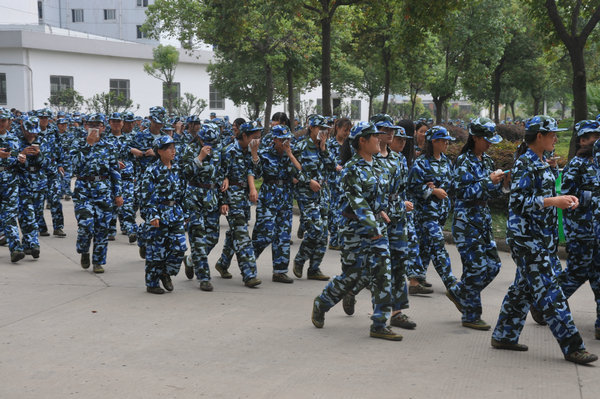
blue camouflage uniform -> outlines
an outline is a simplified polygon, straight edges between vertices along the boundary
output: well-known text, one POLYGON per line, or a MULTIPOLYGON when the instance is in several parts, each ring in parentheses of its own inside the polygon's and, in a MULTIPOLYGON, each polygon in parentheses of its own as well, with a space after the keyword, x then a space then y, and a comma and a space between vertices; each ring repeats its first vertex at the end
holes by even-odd
MULTIPOLYGON (((2 222, 2 233, 6 238, 11 255, 11 261, 16 262, 24 257, 23 248, 20 241, 19 232, 17 223, 19 200, 18 167, 17 160, 19 148, 19 144, 17 138, 9 132, 10 126, 7 126, 7 130, 0 135, 0 149, 8 154, 8 157, 0 157, 0 218, 2 222)), ((10 111, 4 107, 0 107, 0 120, 8 120, 11 116, 10 111)))
POLYGON ((185 199, 185 209, 188 219, 187 228, 191 252, 191 262, 197 279, 201 281, 210 281, 211 277, 208 262, 208 256, 218 241, 220 228, 219 195, 220 184, 223 179, 221 175, 221 152, 218 146, 219 137, 217 125, 211 124, 205 124, 197 134, 198 138, 188 144, 183 155, 181 163, 187 184, 185 199), (204 145, 211 145, 211 152, 202 162, 197 158, 204 145))
MULTIPOLYGON (((561 194, 576 196, 579 200, 579 206, 574 209, 564 209, 563 214, 563 223, 566 241, 567 257, 566 268, 559 274, 558 279, 564 294, 567 299, 582 285, 589 280, 590 286, 594 294, 596 305, 596 332, 600 331, 600 233, 600 209, 598 205, 600 197, 600 166, 593 158, 593 150, 587 154, 583 154, 573 157, 563 170, 561 190, 561 194)), ((600 122, 590 120, 578 122, 575 129, 579 137, 588 133, 600 133, 600 122)))
MULTIPOLYGON (((145 275, 146 287, 159 287, 159 280, 168 289, 165 280, 170 281, 170 277, 178 274, 185 253, 187 249, 185 235, 184 219, 185 217, 183 203, 184 203, 185 183, 178 165, 172 164, 170 168, 158 160, 148 167, 143 175, 141 187, 141 205, 144 210, 148 226, 146 241, 146 262, 145 275), (149 223, 157 218, 160 222, 159 227, 153 227, 149 223)), ((155 148, 158 149, 174 143, 170 136, 164 136, 156 140, 155 148)))
MULTIPOLYGON (((392 302, 392 285, 390 271, 390 256, 386 225, 381 215, 387 204, 389 192, 386 168, 374 157, 370 163, 356 153, 351 160, 347 162, 342 173, 342 186, 345 194, 343 202, 344 209, 343 214, 344 222, 341 226, 343 244, 341 257, 342 265, 342 274, 334 277, 327 285, 319 296, 315 298, 313 310, 313 323, 320 328, 323 324, 315 323, 315 314, 326 312, 342 299, 356 284, 363 274, 364 269, 369 270, 371 295, 374 310, 371 317, 372 323, 371 332, 385 329, 391 312, 392 302)), ((373 124, 362 121, 353 128, 350 136, 351 140, 357 140, 361 135, 376 134, 377 130, 373 124)))
MULTIPOLYGON (((121 179, 118 162, 112 145, 105 139, 103 134, 98 142, 91 145, 85 140, 77 140, 71 151, 73 170, 76 179, 73 198, 78 228, 76 251, 84 256, 90 252, 90 248, 93 238, 93 247, 92 262, 95 267, 106 264, 107 245, 110 222, 113 216, 115 198, 121 196, 121 179)), ((88 122, 103 122, 105 118, 97 113, 88 117, 88 122)))
MULTIPOLYGON (((304 218, 303 226, 305 230, 304 237, 294 261, 294 273, 298 278, 302 277, 302 270, 306 261, 309 262, 307 277, 326 281, 329 277, 322 274, 320 267, 327 245, 327 225, 329 209, 329 190, 327 186, 327 176, 335 170, 336 163, 325 146, 325 151, 321 151, 319 144, 314 142, 308 133, 293 149, 294 155, 303 167, 297 185, 297 201, 304 218), (309 186, 310 180, 315 180, 321 185, 321 189, 314 193, 309 186)), ((324 117, 317 115, 311 118, 311 127, 328 128, 324 117)))
MULTIPOLYGON (((290 245, 293 211, 293 184, 292 179, 298 176, 298 171, 285 153, 279 154, 272 145, 259 150, 259 155, 263 179, 263 183, 260 189, 256 211, 256 222, 252 234, 252 240, 256 259, 271 244, 272 248, 273 274, 284 274, 288 272, 290 253, 290 245)), ((293 137, 286 125, 276 125, 271 131, 272 137, 278 139, 289 140, 293 137)), ((291 279, 285 281, 294 282, 291 279)))
MULTIPOLYGON (((39 153, 36 155, 26 155, 26 161, 18 163, 19 193, 19 225, 21 229, 22 237, 22 245, 26 254, 30 254, 35 258, 39 257, 40 245, 38 237, 39 233, 38 219, 36 213, 37 208, 42 207, 44 196, 47 186, 47 182, 45 170, 48 166, 50 162, 47 147, 41 145, 37 137, 30 142, 22 135, 19 139, 19 152, 22 152, 25 148, 35 145, 39 145, 39 153)), ((37 117, 31 117, 23 122, 23 129, 28 132, 38 134, 39 132, 39 121, 37 117)))
MULTIPOLYGON (((531 150, 527 149, 525 153, 518 158, 512 170, 512 177, 507 228, 507 242, 511 249, 511 255, 517 266, 515 279, 509 288, 502 304, 498 320, 492 336, 494 340, 513 344, 517 343, 530 306, 534 305, 543 312, 543 316, 565 355, 584 349, 583 341, 575 325, 564 294, 556 278, 555 270, 560 268, 560 262, 557 255, 558 243, 557 211, 555 207, 544 207, 544 199, 556 196, 556 180, 558 172, 531 150)), ((526 128, 528 132, 540 117, 536 116, 527 123, 526 128)))
MULTIPOLYGON (((226 235, 223 252, 216 266, 218 268, 226 271, 230 264, 232 256, 236 255, 243 280, 247 285, 252 284, 256 281, 261 282, 256 277, 256 262, 252 242, 248 230, 248 223, 250 216, 250 210, 248 176, 261 177, 260 162, 254 163, 249 149, 244 151, 237 140, 223 149, 222 160, 222 176, 229 179, 229 188, 221 194, 220 204, 229 206, 229 210, 226 216, 230 229, 226 235)), ((249 122, 242 125, 240 129, 244 133, 250 134, 262 129, 249 122)))
MULTIPOLYGON (((68 128, 63 134, 57 131, 58 147, 60 152, 65 155, 62 158, 62 166, 64 174, 58 176, 60 183, 60 190, 59 197, 64 196, 66 200, 73 195, 71 188, 72 170, 72 163, 70 157, 70 150, 72 146, 74 138, 74 133, 72 129, 68 128)), ((62 118, 57 121, 57 124, 66 123, 70 121, 66 118, 62 118)))
POLYGON ((341 171, 337 171, 337 166, 341 164, 340 153, 341 145, 334 136, 327 141, 327 146, 330 156, 335 162, 336 168, 328 176, 328 185, 330 189, 330 201, 328 218, 329 246, 333 249, 340 249, 341 245, 340 238, 339 229, 342 222, 341 210, 341 205, 343 194, 341 187, 341 171))
MULTIPOLYGON (((443 188, 449 195, 452 187, 453 169, 452 163, 443 152, 439 160, 431 156, 424 154, 417 158, 409 172, 408 183, 408 189, 415 201, 414 207, 416 230, 419 242, 419 253, 423 269, 415 274, 425 276, 428 263, 432 261, 437 272, 447 289, 457 281, 451 270, 451 264, 449 255, 445 248, 445 242, 442 230, 451 208, 451 201, 449 196, 442 200, 432 195, 433 189, 429 188, 427 183, 432 181, 436 188, 443 188)), ((440 139, 454 140, 443 127, 434 126, 427 132, 427 140, 440 139)))
MULTIPOLYGON (((451 293, 463 306, 462 321, 468 323, 474 323, 481 320, 482 309, 481 300, 481 291, 493 280, 500 270, 501 265, 493 235, 491 213, 487 203, 491 199, 500 195, 502 191, 502 183, 494 184, 489 175, 495 171, 493 159, 483 152, 480 160, 471 149, 457 157, 454 178, 454 192, 456 197, 452 230, 453 236, 463 264, 463 273, 460 281, 450 288, 451 293)), ((501 142, 502 138, 495 133, 495 125, 491 120, 484 118, 478 118, 469 125, 470 134, 481 137, 493 144, 501 142)), ((479 329, 489 329, 490 325, 480 322, 479 329)))

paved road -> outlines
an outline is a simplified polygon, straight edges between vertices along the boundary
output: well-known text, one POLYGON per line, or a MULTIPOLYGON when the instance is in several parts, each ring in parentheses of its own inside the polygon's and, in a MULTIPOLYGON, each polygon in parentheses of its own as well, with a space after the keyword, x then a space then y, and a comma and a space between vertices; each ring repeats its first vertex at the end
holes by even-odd
MULTIPOLYGON (((271 254, 266 252, 259 260, 259 276, 264 282, 257 290, 244 287, 238 274, 231 280, 214 279, 215 292, 201 292, 196 282, 186 280, 183 272, 175 278, 175 292, 159 296, 145 293, 143 265, 135 246, 129 245, 124 235, 109 244, 107 272, 100 276, 81 269, 75 249, 75 226, 72 203, 65 202, 68 238, 42 237, 41 259, 27 258, 15 265, 10 263, 7 249, 0 250, 0 398, 230 398, 234 397, 417 398, 597 398, 600 391, 600 367, 581 367, 564 361, 548 327, 537 326, 529 318, 520 341, 530 346, 529 352, 518 353, 494 350, 489 345, 491 333, 464 329, 454 305, 445 298, 440 279, 431 266, 428 278, 434 285, 435 293, 428 297, 411 297, 411 307, 407 313, 419 324, 415 331, 404 331, 402 343, 368 338, 370 304, 368 292, 359 294, 356 315, 348 317, 339 305, 326 314, 325 329, 315 329, 310 322, 312 301, 325 283, 297 279, 292 286, 270 282, 271 254)), ((600 341, 594 340, 595 303, 587 284, 569 302, 589 350, 600 355, 600 341)), ((502 253, 503 269, 483 295, 484 319, 493 324, 507 288, 514 276, 514 265, 507 254, 502 253)), ((327 251, 322 270, 332 275, 339 271, 339 252, 327 251)), ((460 275, 460 261, 454 246, 449 246, 455 272, 460 275)), ((220 245, 209 257, 212 266, 220 252, 220 245)), ((299 246, 296 238, 292 256, 299 246)))

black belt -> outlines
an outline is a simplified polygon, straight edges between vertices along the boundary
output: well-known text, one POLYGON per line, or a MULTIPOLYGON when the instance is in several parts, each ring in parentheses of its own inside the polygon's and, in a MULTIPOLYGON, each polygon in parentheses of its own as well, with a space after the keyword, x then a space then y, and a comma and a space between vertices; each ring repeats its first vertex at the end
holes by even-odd
POLYGON ((210 184, 194 182, 189 182, 189 185, 196 187, 207 189, 215 189, 219 187, 217 184, 210 184))
POLYGON ((354 220, 358 220, 358 216, 352 213, 347 212, 343 211, 342 214, 342 216, 346 217, 347 219, 354 220))
POLYGON ((173 206, 177 204, 177 201, 173 200, 163 200, 165 201, 161 201, 160 204, 168 206, 173 206))
POLYGON ((0 167, 0 172, 5 171, 11 170, 12 168, 12 166, 8 166, 6 167, 0 167))
POLYGON ((127 181, 135 181, 135 177, 131 175, 121 175, 121 179, 127 181))
POLYGON ((267 179, 263 181, 263 184, 268 184, 281 185, 290 184, 292 183, 291 180, 275 179, 267 179))
POLYGON ((77 176, 77 179, 82 181, 91 182, 96 182, 108 179, 109 176, 105 175, 99 175, 97 176, 77 176))
POLYGON ((229 183, 230 186, 237 186, 245 188, 248 187, 248 183, 243 181, 230 180, 229 183))

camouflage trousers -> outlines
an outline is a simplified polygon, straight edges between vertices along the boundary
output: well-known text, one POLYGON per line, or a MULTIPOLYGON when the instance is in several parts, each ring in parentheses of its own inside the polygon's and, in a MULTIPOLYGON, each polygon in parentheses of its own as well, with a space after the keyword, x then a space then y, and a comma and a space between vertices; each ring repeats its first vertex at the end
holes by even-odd
POLYGON ((491 225, 481 227, 463 220, 455 219, 452 228, 453 236, 462 261, 463 269, 461 280, 449 289, 461 303, 463 307, 462 322, 469 322, 475 321, 481 318, 482 311, 481 298, 481 292, 498 274, 501 264, 497 251, 497 247, 492 235, 491 225))
POLYGON ((297 203, 303 203, 304 215, 304 230, 305 228, 304 238, 300 245, 298 252, 295 257, 294 262, 303 265, 308 259, 309 263, 308 272, 316 272, 319 268, 325 253, 327 245, 327 238, 328 232, 327 227, 328 221, 327 217, 328 213, 328 207, 322 202, 313 202, 301 200, 297 203))
POLYGON ((515 279, 504 298, 497 323, 493 333, 493 339, 504 342, 517 343, 530 307, 534 305, 543 312, 544 317, 550 329, 562 350, 563 354, 568 354, 584 348, 583 341, 575 325, 565 297, 562 291, 554 273, 555 264, 560 262, 556 254, 549 252, 542 244, 530 243, 528 246, 515 245, 511 246, 511 255, 517 266, 515 279))
POLYGON ((405 266, 406 266, 406 273, 408 278, 426 279, 426 269, 423 268, 419 250, 419 240, 416 233, 414 212, 407 212, 406 217, 407 240, 408 244, 408 254, 405 266))
POLYGON ((57 175, 53 177, 48 177, 47 183, 48 185, 43 199, 36 204, 36 213, 40 232, 41 231, 48 231, 48 227, 44 218, 44 199, 49 204, 52 220, 54 230, 64 228, 64 218, 63 209, 61 201, 62 192, 61 189, 61 177, 57 175))
POLYGON ((287 273, 289 264, 290 254, 290 246, 293 212, 291 203, 277 203, 274 201, 259 200, 256 210, 256 222, 252 234, 252 241, 255 257, 258 258, 263 251, 270 245, 272 245, 272 251, 273 273, 287 273))
POLYGON ((0 186, 0 217, 2 232, 5 237, 11 253, 15 251, 22 251, 22 247, 17 222, 19 204, 18 189, 16 182, 15 183, 0 186))
POLYGON ((343 246, 341 254, 342 274, 334 277, 327 285, 316 301, 321 310, 328 311, 353 289, 361 278, 365 269, 368 271, 372 302, 374 310, 371 319, 374 327, 382 327, 386 325, 391 313, 393 299, 392 294, 392 284, 390 270, 390 259, 389 244, 387 236, 374 240, 364 234, 364 228, 356 221, 347 221, 341 230, 343 242, 343 246))
POLYGON ((65 167, 64 170, 65 173, 64 176, 59 174, 58 178, 59 182, 60 191, 59 194, 61 196, 67 195, 72 197, 73 195, 71 188, 72 172, 70 167, 65 167))
POLYGON ((133 180, 128 180, 122 179, 122 187, 123 205, 120 207, 115 207, 114 213, 110 223, 109 236, 115 236, 117 230, 116 228, 117 218, 120 225, 121 231, 127 235, 137 234, 136 213, 134 205, 135 200, 134 185, 135 184, 133 180))
POLYGON ((451 268, 451 263, 449 255, 445 248, 445 242, 442 228, 444 223, 442 221, 425 218, 416 218, 416 230, 419 242, 419 253, 423 269, 417 274, 425 276, 428 264, 432 262, 445 287, 448 289, 456 282, 456 278, 453 274, 451 268))
POLYGON ((596 240, 569 240, 566 247, 568 255, 566 268, 558 275, 558 280, 564 294, 567 299, 581 286, 588 280, 593 292, 596 304, 596 319, 595 328, 600 328, 600 243, 596 240))
POLYGON ((343 222, 342 209, 342 199, 344 195, 343 191, 339 190, 336 186, 330 185, 331 189, 331 200, 328 217, 329 245, 335 247, 341 247, 341 240, 340 227, 343 222))
POLYGON ((43 202, 43 193, 39 192, 35 192, 27 193, 19 192, 19 197, 18 222, 21 230, 22 238, 22 245, 23 249, 40 248, 39 237, 39 231, 34 204, 38 202, 43 202))
MULTIPOLYGON (((390 254, 390 266, 392 301, 392 310, 396 311, 408 308, 409 306, 406 278, 406 269, 405 265, 408 259, 409 253, 409 244, 407 240, 407 232, 405 223, 402 221, 398 222, 393 222, 387 226, 388 239, 390 254)), ((352 295, 357 295, 362 289, 370 284, 370 274, 367 269, 363 269, 363 275, 351 291, 352 295)))
POLYGON ((92 240, 93 238, 93 247, 92 264, 102 265, 106 264, 109 225, 112 218, 114 206, 111 196, 107 196, 93 199, 85 197, 82 193, 78 193, 74 198, 74 210, 78 225, 78 229, 76 245, 77 253, 89 253, 92 240))
POLYGON ((183 260, 184 254, 187 249, 183 222, 179 223, 175 223, 167 224, 161 223, 159 227, 154 227, 150 226, 147 231, 145 276, 146 285, 149 287, 159 287, 160 277, 164 275, 174 276, 178 274, 183 260))
POLYGON ((249 209, 242 210, 230 210, 227 219, 230 228, 226 235, 223 252, 218 262, 223 269, 228 269, 233 255, 235 253, 242 276, 244 282, 256 277, 257 273, 255 257, 251 238, 248 231, 249 209))
POLYGON ((194 218, 198 223, 188 224, 187 228, 188 232, 188 238, 190 246, 192 262, 195 274, 198 280, 207 281, 211 279, 208 261, 208 256, 218 242, 220 227, 219 221, 220 215, 219 210, 201 214, 194 218))

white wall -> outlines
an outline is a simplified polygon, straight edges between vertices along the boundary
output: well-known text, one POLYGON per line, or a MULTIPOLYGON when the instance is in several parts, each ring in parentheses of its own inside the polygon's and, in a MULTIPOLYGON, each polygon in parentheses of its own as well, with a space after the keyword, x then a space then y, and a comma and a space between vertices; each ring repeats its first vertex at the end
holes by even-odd
POLYGON ((0 0, 0 24, 38 24, 38 13, 37 0, 0 0))

